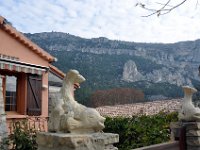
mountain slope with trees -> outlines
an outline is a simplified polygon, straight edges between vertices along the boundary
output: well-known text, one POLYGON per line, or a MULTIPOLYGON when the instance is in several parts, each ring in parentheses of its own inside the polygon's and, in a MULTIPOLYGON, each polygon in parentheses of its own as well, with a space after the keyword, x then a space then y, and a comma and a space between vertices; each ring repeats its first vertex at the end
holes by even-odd
MULTIPOLYGON (((51 32, 47 33, 25 34, 26 36, 53 55, 58 58, 58 61, 53 64, 64 72, 70 69, 77 69, 86 78, 86 82, 82 84, 82 88, 77 91, 77 99, 83 103, 88 105, 92 103, 91 95, 95 93, 98 90, 110 90, 114 88, 128 88, 140 90, 144 93, 144 100, 165 99, 179 97, 183 96, 182 90, 180 86, 185 85, 193 85, 192 81, 199 82, 198 71, 198 67, 200 63, 200 40, 181 42, 172 44, 152 43, 140 43, 111 40, 101 37, 100 38, 86 39, 65 33, 57 32, 51 32)), ((126 102, 127 103, 131 103, 134 101, 126 102)))

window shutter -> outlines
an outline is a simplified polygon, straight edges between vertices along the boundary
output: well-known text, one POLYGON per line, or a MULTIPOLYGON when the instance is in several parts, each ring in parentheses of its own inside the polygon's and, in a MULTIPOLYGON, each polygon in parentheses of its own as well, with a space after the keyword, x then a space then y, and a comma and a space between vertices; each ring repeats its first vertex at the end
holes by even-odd
POLYGON ((41 107, 42 91, 42 80, 41 76, 33 75, 29 75, 28 78, 27 95, 27 114, 31 116, 37 116, 41 115, 41 107))

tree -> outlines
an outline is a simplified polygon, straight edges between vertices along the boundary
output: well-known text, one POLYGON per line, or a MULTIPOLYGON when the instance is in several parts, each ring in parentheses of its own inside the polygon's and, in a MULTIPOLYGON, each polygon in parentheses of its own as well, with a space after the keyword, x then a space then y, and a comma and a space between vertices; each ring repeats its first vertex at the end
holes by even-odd
POLYGON ((112 88, 114 89, 104 90, 98 90, 92 93, 91 98, 91 102, 93 107, 96 107, 108 105, 126 104, 128 104, 138 102, 143 102, 144 100, 144 93, 140 90, 135 89, 131 88, 112 88))
MULTIPOLYGON (((144 9, 152 13, 149 14, 144 16, 141 17, 148 17, 153 15, 157 15, 158 17, 162 15, 164 15, 171 12, 172 10, 176 9, 176 8, 181 6, 182 5, 187 1, 190 1, 188 0, 183 0, 180 2, 174 5, 171 5, 172 0, 169 0, 165 3, 161 3, 157 2, 156 4, 160 5, 161 6, 157 9, 153 8, 149 8, 149 7, 145 5, 147 4, 141 3, 136 3, 136 6, 139 6, 144 9)), ((196 7, 198 4, 198 0, 196 0, 196 7)))

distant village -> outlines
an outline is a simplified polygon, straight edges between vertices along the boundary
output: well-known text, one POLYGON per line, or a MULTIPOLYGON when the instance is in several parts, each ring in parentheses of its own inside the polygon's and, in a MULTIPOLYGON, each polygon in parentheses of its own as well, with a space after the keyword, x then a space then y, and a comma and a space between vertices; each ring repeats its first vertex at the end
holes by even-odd
POLYGON ((130 117, 140 115, 153 115, 157 114, 161 112, 165 113, 176 112, 180 109, 181 103, 180 103, 182 99, 173 99, 169 100, 164 100, 149 102, 138 103, 130 104, 119 105, 111 106, 104 106, 95 108, 100 112, 100 114, 104 116, 115 117, 130 117))

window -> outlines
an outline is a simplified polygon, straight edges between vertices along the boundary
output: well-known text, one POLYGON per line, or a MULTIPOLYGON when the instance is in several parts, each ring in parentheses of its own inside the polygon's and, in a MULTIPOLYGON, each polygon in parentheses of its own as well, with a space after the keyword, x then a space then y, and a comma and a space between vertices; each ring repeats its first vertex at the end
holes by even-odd
POLYGON ((7 71, 3 71, 1 70, 0 74, 5 77, 3 77, 3 84, 2 82, 3 88, 3 92, 5 111, 10 115, 9 117, 12 115, 24 115, 37 116, 41 115, 41 111, 42 91, 42 76, 23 73, 15 73, 7 71))
POLYGON ((17 101, 16 97, 17 85, 17 78, 14 76, 6 76, 5 83, 5 90, 6 88, 5 93, 5 111, 17 111, 17 101))

